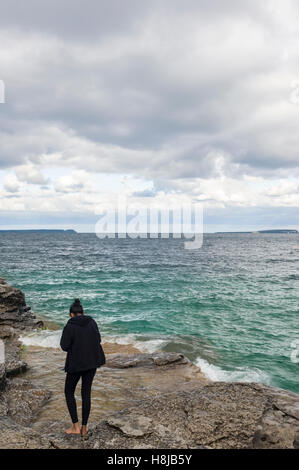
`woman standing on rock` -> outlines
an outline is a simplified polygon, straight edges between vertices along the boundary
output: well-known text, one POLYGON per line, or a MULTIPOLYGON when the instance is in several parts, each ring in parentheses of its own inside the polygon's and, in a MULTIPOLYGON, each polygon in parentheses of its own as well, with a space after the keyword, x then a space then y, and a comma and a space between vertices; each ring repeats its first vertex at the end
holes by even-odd
POLYGON ((67 352, 65 367, 66 374, 65 389, 65 394, 67 406, 72 420, 73 426, 65 431, 68 434, 80 434, 85 437, 87 431, 87 424, 91 406, 91 387, 97 368, 105 364, 105 356, 101 344, 101 338, 97 324, 93 318, 84 314, 83 308, 79 299, 75 299, 74 303, 70 306, 70 318, 63 330, 60 345, 63 350, 67 352), (82 424, 81 431, 79 426, 75 396, 75 390, 80 378, 82 378, 81 397, 82 395, 82 424))

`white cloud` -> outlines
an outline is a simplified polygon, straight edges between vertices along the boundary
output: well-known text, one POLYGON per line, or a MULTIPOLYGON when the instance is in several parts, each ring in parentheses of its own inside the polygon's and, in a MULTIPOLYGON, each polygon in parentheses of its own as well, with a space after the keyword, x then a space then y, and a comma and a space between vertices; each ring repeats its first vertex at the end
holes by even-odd
POLYGON ((40 169, 31 163, 26 163, 28 164, 20 166, 14 169, 17 177, 19 181, 25 182, 29 184, 36 184, 40 185, 48 183, 47 182, 47 181, 40 171, 40 169))
POLYGON ((4 179, 4 183, 3 185, 5 190, 9 193, 16 193, 20 190, 21 186, 20 182, 14 174, 8 174, 4 179))
POLYGON ((93 182, 90 174, 83 170, 73 171, 70 175, 63 176, 59 178, 55 184, 55 191, 62 193, 86 193, 93 192, 94 188, 94 182, 93 182))

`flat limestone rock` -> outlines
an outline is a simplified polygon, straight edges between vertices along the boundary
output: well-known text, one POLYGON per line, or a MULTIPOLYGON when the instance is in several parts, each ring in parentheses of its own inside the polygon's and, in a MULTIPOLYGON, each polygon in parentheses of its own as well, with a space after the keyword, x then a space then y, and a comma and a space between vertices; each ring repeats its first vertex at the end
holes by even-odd
MULTIPOLYGON (((56 448, 91 448, 125 449, 146 448, 158 449, 197 448, 230 448, 234 449, 275 448, 299 448, 299 423, 296 415, 299 403, 299 396, 293 393, 254 383, 224 383, 218 382, 189 390, 162 394, 150 399, 139 400, 131 407, 113 414, 90 429, 88 436, 84 440, 70 439, 57 432, 47 437, 56 448)), ((55 423, 53 431, 61 426, 55 423)), ((42 433, 46 438, 47 434, 46 429, 42 433)))
POLYGON ((157 396, 150 400, 146 399, 138 402, 132 407, 114 414, 105 421, 100 422, 94 429, 85 445, 91 448, 137 448, 141 446, 153 448, 252 448, 299 448, 299 421, 295 414, 299 405, 299 395, 259 384, 229 383, 218 382, 209 384, 187 392, 181 391, 157 396), (287 413, 291 408, 295 413, 287 413), (142 422, 146 426, 143 432, 142 422))
MULTIPOLYGON (((297 415, 299 396, 293 393, 254 383, 226 383, 219 382, 208 384, 185 391, 175 391, 140 400, 130 407, 110 415, 95 426, 91 426, 87 437, 83 439, 78 436, 65 436, 63 430, 67 424, 63 422, 47 422, 38 431, 34 430, 28 436, 28 428, 18 425, 10 426, 9 431, 11 447, 20 448, 22 442, 25 448, 62 448, 127 449, 144 448, 161 449, 216 448, 246 449, 263 448, 299 448, 299 421, 297 415), (42 443, 39 436, 43 436, 42 443)), ((0 433, 0 449, 9 447, 7 433, 0 433)))

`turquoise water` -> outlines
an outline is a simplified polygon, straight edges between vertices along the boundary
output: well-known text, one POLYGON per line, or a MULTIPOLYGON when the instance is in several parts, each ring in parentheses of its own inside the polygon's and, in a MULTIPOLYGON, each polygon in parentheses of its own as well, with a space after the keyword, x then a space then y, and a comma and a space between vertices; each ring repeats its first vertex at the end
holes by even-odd
POLYGON ((80 297, 86 311, 97 319, 104 337, 111 336, 118 341, 142 344, 149 349, 157 348, 169 351, 180 351, 200 366, 214 380, 255 380, 299 392, 298 379, 299 363, 291 361, 292 342, 299 339, 299 260, 299 235, 277 235, 225 234, 205 235, 202 249, 194 251, 185 250, 183 240, 142 239, 138 240, 101 240, 92 234, 47 234, 1 233, 0 238, 1 254, 0 275, 25 292, 27 302, 36 312, 63 325, 67 321, 69 306, 74 297, 80 297))

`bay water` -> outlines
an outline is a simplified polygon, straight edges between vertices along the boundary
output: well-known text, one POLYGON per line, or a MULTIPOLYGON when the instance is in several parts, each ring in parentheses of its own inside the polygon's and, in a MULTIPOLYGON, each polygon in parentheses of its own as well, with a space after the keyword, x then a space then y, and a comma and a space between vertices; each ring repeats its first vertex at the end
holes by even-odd
POLYGON ((299 234, 205 234, 202 249, 186 250, 182 239, 100 239, 94 234, 59 233, 49 232, 41 233, 1 232, 0 237, 0 275, 25 293, 27 302, 35 313, 55 322, 61 328, 56 331, 39 331, 24 340, 25 344, 53 347, 59 344, 60 330, 69 318, 69 308, 74 298, 80 298, 86 312, 96 319, 104 340, 133 345, 144 351, 164 350, 182 352, 200 367, 205 374, 213 380, 238 381, 256 381, 298 392, 299 350, 299 234))

